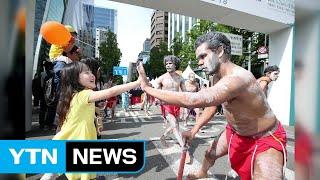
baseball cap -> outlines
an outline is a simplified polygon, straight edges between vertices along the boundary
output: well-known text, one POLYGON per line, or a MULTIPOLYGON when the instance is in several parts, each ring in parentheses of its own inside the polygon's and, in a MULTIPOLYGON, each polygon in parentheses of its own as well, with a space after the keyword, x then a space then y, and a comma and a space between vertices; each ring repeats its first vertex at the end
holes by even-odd
POLYGON ((71 33, 73 33, 77 34, 77 33, 73 27, 69 25, 65 25, 66 29, 71 33))

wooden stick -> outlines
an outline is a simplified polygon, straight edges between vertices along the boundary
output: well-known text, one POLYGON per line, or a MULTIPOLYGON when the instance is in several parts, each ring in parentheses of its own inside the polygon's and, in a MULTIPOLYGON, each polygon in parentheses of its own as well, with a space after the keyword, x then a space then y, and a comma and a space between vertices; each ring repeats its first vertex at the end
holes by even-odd
POLYGON ((178 173, 177 180, 182 180, 184 169, 185 164, 186 156, 188 149, 186 145, 186 142, 185 142, 181 156, 180 161, 178 173))

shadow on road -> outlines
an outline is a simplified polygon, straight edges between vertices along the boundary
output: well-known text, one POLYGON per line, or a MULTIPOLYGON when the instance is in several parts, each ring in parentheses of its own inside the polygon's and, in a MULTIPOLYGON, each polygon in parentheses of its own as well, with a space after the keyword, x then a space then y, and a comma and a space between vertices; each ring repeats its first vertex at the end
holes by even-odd
MULTIPOLYGON (((141 175, 146 173, 152 169, 156 168, 155 169, 155 172, 160 172, 164 169, 168 167, 169 167, 169 165, 166 161, 162 156, 161 154, 158 154, 154 155, 145 157, 147 158, 147 159, 144 169, 139 173, 138 174, 126 175, 118 175, 119 177, 126 178, 137 178, 141 175)), ((150 141, 148 141, 146 149, 148 150, 156 148, 152 142, 150 141)), ((149 178, 152 179, 162 179, 159 177, 152 177, 154 178, 149 178)))

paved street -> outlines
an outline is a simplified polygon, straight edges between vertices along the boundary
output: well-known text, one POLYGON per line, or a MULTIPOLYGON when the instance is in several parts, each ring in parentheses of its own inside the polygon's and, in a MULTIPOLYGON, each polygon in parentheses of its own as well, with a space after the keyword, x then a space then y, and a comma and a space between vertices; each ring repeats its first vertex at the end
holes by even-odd
MULTIPOLYGON (((124 112, 117 108, 116 119, 113 123, 107 118, 104 126, 104 130, 102 136, 103 139, 142 140, 140 139, 146 140, 146 163, 144 169, 138 174, 122 175, 103 175, 107 179, 143 179, 147 180, 154 179, 175 179, 178 171, 180 154, 179 147, 175 140, 173 135, 169 136, 167 140, 169 147, 165 149, 160 143, 159 138, 164 130, 162 123, 162 119, 160 115, 159 107, 152 106, 149 117, 137 107, 134 107, 130 112, 124 112)), ((198 133, 191 147, 191 151, 194 157, 192 165, 186 165, 185 168, 184 175, 186 175, 190 172, 198 169, 203 158, 204 152, 208 146, 214 139, 224 128, 226 124, 224 117, 220 115, 215 117, 206 127, 202 129, 204 131, 198 133)), ((226 156, 221 159, 217 160, 215 166, 210 169, 210 177, 207 179, 225 179, 225 175, 228 174, 228 179, 240 179, 232 172, 226 156)), ((285 127, 288 137, 287 151, 288 149, 288 161, 286 171, 286 179, 294 179, 294 127, 285 127)), ((37 120, 37 113, 34 114, 32 130, 26 134, 29 139, 51 139, 54 133, 55 132, 51 131, 40 130, 37 120)), ((27 179, 39 179, 42 174, 29 174, 27 179)), ((180 128, 184 130, 193 127, 191 126, 185 127, 181 121, 180 124, 180 128)), ((59 179, 66 179, 62 175, 59 179)), ((195 123, 194 121, 190 121, 191 125, 195 123)))

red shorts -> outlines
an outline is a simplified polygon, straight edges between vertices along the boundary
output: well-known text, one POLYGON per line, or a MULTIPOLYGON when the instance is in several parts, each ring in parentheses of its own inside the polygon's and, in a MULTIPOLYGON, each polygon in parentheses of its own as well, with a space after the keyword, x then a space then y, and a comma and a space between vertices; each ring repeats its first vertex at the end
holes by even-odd
POLYGON ((141 103, 141 96, 132 96, 131 99, 131 105, 134 105, 138 103, 141 103))
POLYGON ((311 135, 304 131, 303 129, 299 128, 298 129, 296 125, 296 141, 295 143, 296 147, 300 147, 295 149, 295 159, 296 163, 300 164, 304 166, 309 169, 312 169, 312 158, 314 145, 312 143, 311 135))
MULTIPOLYGON (((251 162, 253 154, 254 156, 253 163, 255 158, 258 154, 263 152, 271 148, 273 148, 283 153, 283 149, 281 145, 278 141, 274 139, 274 137, 270 135, 266 135, 261 137, 243 136, 237 134, 228 123, 226 127, 226 135, 228 146, 230 142, 230 147, 229 152, 231 165, 232 169, 236 171, 240 177, 241 180, 251 180, 251 162), (257 148, 255 154, 254 151, 257 144, 257 148), (231 141, 230 140, 232 133, 233 135, 231 141)), ((278 123, 276 128, 273 132, 273 134, 283 145, 285 149, 286 144, 287 140, 286 137, 286 133, 280 122, 276 122, 278 123)))
POLYGON ((106 107, 108 108, 112 108, 113 105, 117 102, 117 98, 116 97, 112 97, 108 99, 107 98, 107 102, 106 107))
POLYGON ((164 118, 166 118, 166 112, 173 115, 176 118, 178 118, 180 114, 180 108, 179 106, 171 105, 161 105, 160 108, 161 106, 161 111, 164 118))

